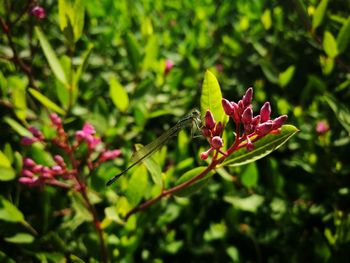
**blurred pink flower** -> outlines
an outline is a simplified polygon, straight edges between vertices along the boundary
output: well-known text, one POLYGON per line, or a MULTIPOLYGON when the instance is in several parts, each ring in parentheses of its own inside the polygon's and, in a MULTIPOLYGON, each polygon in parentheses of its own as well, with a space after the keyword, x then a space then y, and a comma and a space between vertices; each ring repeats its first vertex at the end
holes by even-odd
POLYGON ((318 123, 316 125, 316 132, 320 135, 322 135, 328 132, 329 130, 329 126, 327 122, 325 121, 318 121, 318 123))
POLYGON ((36 6, 32 8, 31 13, 33 16, 39 19, 44 19, 45 17, 45 9, 42 7, 40 6, 36 6))
POLYGON ((164 75, 166 75, 170 72, 174 65, 173 61, 169 59, 167 59, 165 63, 164 75))

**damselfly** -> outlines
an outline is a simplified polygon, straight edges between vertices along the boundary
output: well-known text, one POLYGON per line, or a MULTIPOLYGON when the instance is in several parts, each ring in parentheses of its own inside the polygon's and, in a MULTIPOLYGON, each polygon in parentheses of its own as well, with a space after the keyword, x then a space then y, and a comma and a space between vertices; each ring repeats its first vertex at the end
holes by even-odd
POLYGON ((108 181, 106 185, 108 186, 115 182, 118 178, 124 174, 133 167, 139 163, 146 158, 149 157, 163 146, 163 145, 167 143, 170 138, 177 135, 183 128, 188 127, 193 127, 193 123, 199 128, 201 124, 200 112, 198 110, 194 110, 189 114, 181 119, 172 127, 155 140, 134 153, 131 158, 131 165, 124 170, 120 173, 114 176, 108 181))

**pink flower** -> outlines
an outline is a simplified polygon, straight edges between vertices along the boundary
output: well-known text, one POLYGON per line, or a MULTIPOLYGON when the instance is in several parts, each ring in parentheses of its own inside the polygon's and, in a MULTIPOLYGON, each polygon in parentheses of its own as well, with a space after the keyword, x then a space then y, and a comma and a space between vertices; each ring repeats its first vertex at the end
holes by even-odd
POLYGON ((44 19, 45 17, 45 11, 43 7, 39 6, 36 6, 32 8, 31 13, 33 16, 39 19, 44 19))
POLYGON ((102 153, 100 157, 99 161, 102 162, 109 160, 115 159, 116 157, 120 156, 121 152, 119 149, 115 149, 117 150, 108 150, 102 153))
POLYGON ((36 128, 32 126, 30 126, 28 130, 31 132, 34 137, 41 141, 44 140, 44 137, 42 133, 36 128))
POLYGON ((95 128, 89 123, 85 123, 82 130, 85 134, 89 134, 91 135, 96 133, 95 128))
POLYGON ((251 86, 246 92, 242 99, 242 100, 244 107, 248 107, 251 103, 253 94, 253 89, 251 86))
POLYGON ((174 65, 173 61, 169 59, 167 59, 165 63, 164 75, 166 75, 170 72, 174 65))
POLYGON ((316 132, 320 135, 322 135, 328 132, 330 128, 329 127, 328 123, 325 121, 319 121, 316 126, 316 132))

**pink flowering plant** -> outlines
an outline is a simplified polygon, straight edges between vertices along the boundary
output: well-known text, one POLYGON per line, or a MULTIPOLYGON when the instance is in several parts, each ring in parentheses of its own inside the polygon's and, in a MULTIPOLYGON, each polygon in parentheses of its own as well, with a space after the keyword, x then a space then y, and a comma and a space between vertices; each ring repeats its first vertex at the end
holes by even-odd
POLYGON ((197 167, 187 172, 179 179, 174 187, 167 189, 162 189, 159 195, 130 210, 126 215, 127 218, 134 213, 150 206, 162 199, 163 197, 171 195, 185 196, 196 191, 205 184, 210 176, 212 176, 217 168, 222 168, 226 166, 237 166, 246 164, 257 160, 271 153, 282 145, 296 133, 298 129, 291 125, 283 125, 287 119, 287 115, 283 115, 273 118, 271 116, 271 106, 269 102, 265 102, 260 109, 254 116, 253 105, 253 88, 248 88, 242 99, 236 102, 222 98, 220 86, 215 76, 209 71, 207 71, 203 82, 201 100, 201 112, 204 117, 203 124, 200 128, 202 134, 209 144, 208 149, 199 154, 200 159, 207 161, 208 165, 197 167), (235 137, 231 143, 225 143, 223 137, 224 132, 233 133, 235 137), (233 122, 233 129, 228 125, 229 121, 233 122))
POLYGON ((41 131, 30 125, 29 130, 32 135, 31 137, 25 136, 21 139, 21 144, 27 147, 35 143, 41 143, 47 151, 47 154, 52 157, 54 164, 47 166, 39 163, 32 159, 28 156, 23 159, 23 167, 19 181, 22 184, 31 187, 36 187, 43 188, 46 186, 54 186, 80 193, 88 210, 91 214, 94 224, 100 240, 102 258, 106 259, 106 249, 101 226, 97 214, 96 210, 89 197, 87 179, 91 173, 103 163, 110 160, 117 158, 121 153, 119 149, 109 150, 105 148, 101 139, 96 134, 95 128, 91 124, 87 122, 83 125, 82 129, 76 131, 72 140, 64 128, 61 118, 55 112, 50 115, 51 126, 54 130, 54 134, 51 138, 46 138, 41 131), (54 154, 53 157, 51 153, 57 151, 57 150, 63 154, 54 154))

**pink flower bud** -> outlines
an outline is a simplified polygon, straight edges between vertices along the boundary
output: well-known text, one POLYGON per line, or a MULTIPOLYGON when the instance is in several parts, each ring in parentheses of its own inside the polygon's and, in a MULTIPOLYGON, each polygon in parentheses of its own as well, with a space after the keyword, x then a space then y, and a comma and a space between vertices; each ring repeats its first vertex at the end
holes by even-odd
POLYGON ((223 146, 223 142, 222 138, 218 136, 214 136, 211 140, 211 146, 216 149, 218 149, 222 147, 223 146))
POLYGON ((210 110, 207 110, 205 116, 205 125, 209 130, 210 128, 210 130, 214 128, 216 123, 212 114, 210 110))
POLYGON ((272 122, 267 122, 257 125, 256 130, 257 135, 262 136, 266 135, 268 133, 272 130, 273 124, 272 122))
POLYGON ((202 128, 202 133, 204 137, 210 137, 211 135, 211 133, 209 129, 205 127, 202 128))
POLYGON ((57 127, 61 127, 62 125, 62 121, 60 117, 55 113, 51 113, 53 114, 49 114, 51 115, 49 116, 53 125, 57 127))
POLYGON ((90 135, 89 135, 85 138, 87 143, 90 150, 92 150, 100 143, 101 139, 96 137, 94 137, 90 135))
POLYGON ((75 135, 76 140, 79 142, 86 137, 86 134, 82 131, 80 130, 76 132, 75 135))
POLYGON ((58 165, 62 167, 65 167, 66 166, 64 161, 63 157, 59 155, 55 155, 54 158, 54 160, 57 164, 58 165))
POLYGON ((269 102, 265 102, 265 103, 262 107, 260 111, 261 121, 260 119, 261 123, 263 123, 269 120, 270 118, 271 111, 271 107, 269 102))
POLYGON ((251 87, 249 88, 248 89, 242 99, 242 100, 244 107, 248 107, 251 103, 253 94, 253 88, 251 87))
POLYGON ((21 143, 23 146, 28 146, 32 144, 38 140, 36 138, 32 138, 25 136, 23 138, 22 136, 21 143))
POLYGON ((28 130, 32 133, 33 136, 40 140, 43 140, 44 138, 43 134, 36 128, 32 126, 30 126, 28 130))
POLYGON ((165 75, 166 75, 170 72, 174 65, 173 61, 169 59, 167 59, 165 63, 164 74, 165 75))
POLYGON ((200 159, 202 160, 206 160, 208 158, 209 154, 208 152, 202 152, 200 155, 200 159))
POLYGON ((34 175, 34 173, 29 170, 25 169, 23 169, 21 173, 22 173, 23 176, 32 178, 34 175))
POLYGON ((242 122, 246 124, 250 124, 252 121, 253 115, 253 111, 251 107, 249 107, 245 109, 242 115, 242 122))
POLYGON ((43 7, 39 6, 36 6, 32 8, 31 13, 33 16, 39 19, 44 19, 45 17, 45 11, 43 7))
POLYGON ((220 136, 222 134, 223 130, 223 128, 224 128, 222 123, 220 122, 219 121, 215 127, 215 129, 213 133, 214 136, 220 136))
POLYGON ((89 123, 85 123, 82 130, 85 134, 87 134, 91 135, 96 133, 95 128, 89 123))
POLYGON ((316 126, 316 132, 320 135, 322 135, 328 132, 329 130, 329 126, 327 122, 325 121, 319 121, 316 126))
POLYGON ((288 118, 288 116, 287 115, 284 115, 280 116, 274 119, 273 121, 273 125, 272 129, 276 129, 280 128, 283 124, 288 118))
POLYGON ((31 168, 35 166, 37 164, 30 158, 25 158, 24 157, 23 162, 24 167, 29 168, 31 168))
POLYGON ((41 165, 35 165, 32 169, 33 172, 36 173, 41 173, 43 166, 41 165))
POLYGON ((25 177, 20 177, 19 180, 20 183, 23 184, 28 184, 26 185, 32 184, 36 181, 33 180, 33 178, 25 177))
POLYGON ((222 64, 219 63, 215 65, 216 70, 219 72, 223 72, 224 70, 224 68, 222 64))
POLYGON ((230 102, 227 100, 223 98, 222 99, 222 105, 225 113, 229 116, 233 116, 235 111, 234 105, 230 102))
POLYGON ((54 174, 58 174, 62 173, 63 170, 61 166, 57 165, 56 165, 52 167, 51 168, 51 172, 54 174))
POLYGON ((108 150, 102 153, 100 159, 101 161, 105 161, 114 159, 120 155, 121 153, 121 151, 117 149, 115 150, 108 150))

